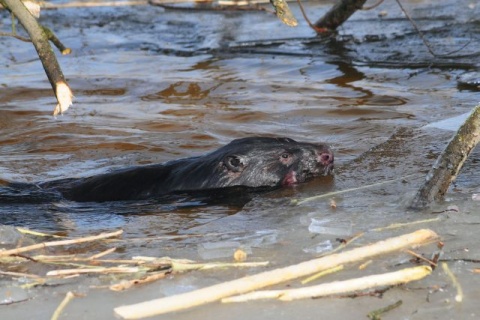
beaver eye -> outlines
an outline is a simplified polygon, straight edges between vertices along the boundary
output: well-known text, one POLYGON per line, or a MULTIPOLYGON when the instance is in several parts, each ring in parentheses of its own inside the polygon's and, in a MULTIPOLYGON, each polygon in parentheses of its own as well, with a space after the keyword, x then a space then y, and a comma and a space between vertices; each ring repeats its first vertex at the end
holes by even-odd
POLYGON ((279 160, 282 164, 287 165, 287 166, 291 164, 293 160, 292 154, 288 152, 284 152, 280 155, 280 159, 279 160))
POLYGON ((229 161, 229 165, 233 167, 238 167, 240 164, 240 160, 238 158, 234 157, 231 157, 227 160, 229 161))
POLYGON ((243 163, 241 158, 237 156, 233 155, 231 156, 227 156, 224 160, 224 164, 228 170, 234 171, 235 172, 239 172, 243 170, 244 168, 244 163, 243 163))

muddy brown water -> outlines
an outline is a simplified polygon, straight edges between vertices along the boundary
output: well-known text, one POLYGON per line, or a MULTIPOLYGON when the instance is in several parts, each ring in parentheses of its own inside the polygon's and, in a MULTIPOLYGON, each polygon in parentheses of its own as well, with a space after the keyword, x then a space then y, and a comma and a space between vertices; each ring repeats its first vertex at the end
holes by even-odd
MULTIPOLYGON (((31 45, 9 38, 1 37, 0 118, 0 179, 27 182, 91 175, 124 166, 155 163, 205 153, 236 138, 253 135, 286 136, 302 141, 331 143, 336 153, 337 166, 335 178, 322 178, 294 187, 260 195, 244 206, 221 204, 207 206, 188 200, 166 204, 146 202, 90 204, 61 201, 50 203, 0 204, 0 223, 77 237, 123 228, 123 240, 112 258, 126 258, 136 255, 167 256, 205 261, 230 261, 233 250, 242 246, 252 261, 269 260, 274 268, 310 259, 337 245, 336 239, 396 223, 438 217, 439 221, 380 232, 369 232, 356 243, 363 244, 421 228, 430 228, 439 233, 445 243, 444 256, 463 287, 465 297, 461 304, 454 301, 456 290, 441 269, 423 281, 387 291, 381 299, 376 297, 314 299, 292 303, 260 302, 237 305, 212 304, 158 319, 297 319, 316 319, 323 316, 335 319, 363 319, 369 311, 403 299, 403 305, 388 314, 388 319, 466 319, 479 317, 480 279, 472 270, 479 266, 478 230, 480 203, 471 199, 480 189, 478 150, 469 160, 447 200, 422 213, 408 211, 407 206, 438 154, 461 121, 455 117, 466 114, 479 100, 478 87, 461 85, 458 77, 475 78, 479 70, 479 5, 472 1, 449 2, 411 1, 407 6, 436 51, 443 53, 468 45, 453 58, 433 58, 394 3, 355 14, 334 39, 317 39, 303 20, 297 28, 286 27, 266 12, 219 12, 162 9, 150 6, 119 8, 59 9, 44 12, 42 19, 73 51, 73 55, 58 57, 76 97, 74 106, 63 116, 51 117, 55 100, 31 45), (397 179, 388 184, 294 205, 290 200, 397 179), (456 209, 433 215, 452 206, 456 209), (336 201, 336 210, 331 207, 330 200, 336 201)), ((2 303, 16 302, 0 306, 1 319, 48 319, 69 289, 86 295, 67 306, 65 319, 113 319, 113 307, 191 290, 259 271, 256 269, 187 273, 117 294, 93 287, 116 282, 116 277, 82 277, 45 287, 18 289, 18 282, 6 277, 0 278, 2 303)), ((397 265, 409 265, 406 253, 375 259, 370 272, 394 270, 397 265)), ((307 3, 313 20, 329 9, 329 3, 307 3)), ((325 281, 365 275, 354 266, 342 274, 329 276, 325 281)), ((9 16, 1 11, 1 27, 8 30, 9 16)), ((51 267, 35 266, 34 270, 44 274, 51 267)), ((434 249, 429 247, 418 251, 429 256, 434 249)), ((301 17, 297 6, 291 4, 297 17, 301 17)), ((9 266, 9 270, 24 271, 21 267, 9 266)), ((86 246, 85 251, 106 249, 86 246)))

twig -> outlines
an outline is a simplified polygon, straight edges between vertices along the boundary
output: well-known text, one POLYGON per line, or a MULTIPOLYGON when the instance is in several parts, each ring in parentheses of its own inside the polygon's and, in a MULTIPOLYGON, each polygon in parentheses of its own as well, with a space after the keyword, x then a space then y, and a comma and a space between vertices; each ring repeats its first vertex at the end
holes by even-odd
POLYGON ((97 259, 109 254, 115 251, 117 249, 115 248, 110 248, 100 253, 93 255, 86 259, 91 260, 97 260, 97 259))
POLYGON ((381 308, 377 310, 372 311, 367 314, 367 317, 373 320, 381 320, 381 315, 398 307, 402 305, 402 300, 398 300, 398 301, 383 308, 381 308))
POLYGON ((135 279, 121 282, 110 286, 109 289, 113 291, 122 291, 127 289, 135 285, 138 285, 152 282, 165 278, 166 275, 171 272, 171 270, 168 270, 160 272, 153 274, 151 274, 145 277, 139 279, 135 279))
MULTIPOLYGON (((400 0, 395 0, 400 8, 412 25, 415 30, 418 34, 424 44, 429 52, 431 54, 435 57, 439 58, 444 57, 448 57, 453 58, 452 54, 458 52, 462 50, 470 44, 470 40, 464 45, 460 48, 447 53, 441 55, 434 52, 431 45, 424 35, 420 30, 414 21, 410 16, 406 10, 404 8, 400 0)), ((467 58, 470 55, 466 55, 467 58)))
POLYGON ((311 28, 316 32, 319 33, 324 33, 328 31, 330 30, 326 28, 319 28, 314 25, 310 20, 307 15, 305 11, 302 3, 301 0, 297 0, 298 5, 305 20, 310 27, 311 28))
POLYGON ((54 241, 50 242, 46 242, 18 248, 9 250, 0 251, 0 256, 4 256, 8 255, 17 254, 38 249, 47 248, 45 247, 61 246, 81 243, 94 241, 98 240, 117 236, 122 234, 124 230, 119 230, 114 232, 108 233, 103 233, 99 235, 67 240, 54 241))
POLYGON ((377 242, 373 244, 348 251, 304 262, 299 264, 264 272, 185 293, 126 306, 117 307, 113 311, 119 316, 126 319, 136 319, 180 310, 216 301, 229 296, 241 294, 264 287, 300 277, 303 277, 338 265, 361 260, 382 254, 409 247, 413 245, 421 245, 435 240, 439 237, 432 231, 427 229, 377 242))
POLYGON ((44 26, 42 26, 43 30, 47 36, 50 42, 51 41, 53 43, 62 54, 62 55, 66 55, 71 53, 71 49, 66 47, 65 46, 50 29, 44 26))
POLYGON ((389 286, 401 284, 422 279, 431 273, 432 269, 428 266, 418 266, 416 267, 408 268, 393 272, 367 276, 359 278, 322 284, 315 286, 293 289, 279 290, 259 291, 237 296, 222 299, 222 303, 241 302, 263 299, 278 299, 282 301, 289 301, 308 298, 315 298, 338 294, 342 294, 356 291, 369 289, 381 286, 389 286))
POLYGON ((420 220, 411 222, 403 223, 394 223, 389 225, 385 227, 383 227, 372 229, 372 231, 382 231, 386 230, 399 228, 407 226, 411 226, 419 224, 427 223, 432 222, 436 222, 441 220, 441 218, 440 217, 436 217, 436 218, 420 220))
POLYGON ((398 181, 400 181, 413 176, 415 176, 418 174, 412 174, 410 175, 404 176, 396 179, 388 180, 383 181, 369 185, 360 186, 360 187, 353 188, 342 190, 331 192, 302 199, 299 200, 297 199, 292 200, 291 203, 294 204, 298 205, 315 200, 316 200, 340 194, 356 191, 370 188, 375 187, 386 184, 391 183, 398 181))
POLYGON ((442 264, 442 268, 452 282, 454 286, 457 290, 457 295, 456 293, 455 300, 458 302, 462 302, 463 298, 463 291, 461 286, 457 279, 448 266, 448 264, 444 262, 442 264))
POLYGON ((91 267, 93 268, 78 269, 78 268, 74 269, 70 269, 56 270, 47 272, 46 276, 63 276, 76 274, 97 273, 105 274, 118 273, 135 273, 141 271, 139 267, 113 267, 109 268, 103 267, 91 267))
POLYGON ((30 42, 32 41, 28 38, 20 36, 14 33, 12 33, 0 32, 0 36, 7 36, 12 37, 24 42, 30 42))
POLYGON ((0 271, 0 274, 3 275, 7 275, 15 277, 22 277, 34 279, 41 279, 43 278, 37 275, 24 273, 14 272, 12 272, 0 271))
POLYGON ((326 275, 341 271, 342 269, 343 271, 344 267, 343 265, 339 265, 339 266, 334 267, 323 271, 316 274, 305 279, 301 281, 301 284, 306 284, 315 280, 326 275))
POLYGON ((70 290, 66 295, 65 297, 55 311, 51 318, 51 320, 57 320, 65 307, 75 296, 70 290))
POLYGON ((360 9, 363 10, 367 11, 375 8, 384 2, 384 0, 379 0, 379 1, 373 4, 373 5, 368 6, 364 6, 360 9))
POLYGON ((112 1, 90 2, 83 2, 74 1, 66 3, 53 3, 47 2, 43 3, 42 7, 46 9, 74 8, 79 7, 106 7, 129 6, 144 5, 148 5, 148 0, 129 0, 127 1, 112 1))
POLYGON ((58 238, 66 238, 63 236, 59 236, 57 235, 44 233, 28 229, 20 227, 16 227, 16 230, 23 234, 27 234, 35 236, 47 237, 58 238))
POLYGON ((432 268, 437 267, 437 263, 420 255, 413 251, 408 249, 406 249, 405 252, 417 258, 418 259, 428 263, 432 268))
POLYGON ((323 254, 319 256, 324 256, 329 255, 333 253, 337 252, 343 249, 351 243, 364 236, 364 232, 357 234, 351 238, 350 238, 345 241, 343 241, 334 249, 324 253, 325 254, 323 254))
POLYGON ((223 263, 179 263, 172 259, 172 267, 173 271, 178 272, 182 272, 194 270, 204 270, 220 268, 233 267, 257 267, 266 266, 270 263, 268 261, 264 262, 245 262, 223 263))

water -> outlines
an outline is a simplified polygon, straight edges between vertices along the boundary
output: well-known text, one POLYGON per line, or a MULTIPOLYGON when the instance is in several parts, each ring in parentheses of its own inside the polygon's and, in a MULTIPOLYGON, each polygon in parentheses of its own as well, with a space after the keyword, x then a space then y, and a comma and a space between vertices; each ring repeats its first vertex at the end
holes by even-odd
MULTIPOLYGON (((117 256, 150 255, 197 259, 228 258, 225 253, 244 247, 252 260, 270 260, 276 266, 300 262, 337 246, 337 240, 392 223, 418 220, 424 217, 405 208, 452 132, 431 124, 466 113, 478 102, 478 90, 458 87, 457 76, 480 65, 477 57, 450 59, 432 58, 396 7, 389 3, 387 19, 377 19, 378 11, 358 12, 340 31, 338 40, 317 39, 303 20, 298 28, 287 28, 266 12, 189 12, 150 7, 62 9, 44 12, 43 19, 73 51, 73 55, 57 57, 76 97, 69 112, 56 118, 50 116, 56 101, 31 45, 1 36, 2 54, 0 58, 0 180, 27 182, 87 176, 126 166, 156 163, 206 153, 236 138, 253 135, 285 136, 302 141, 331 143, 336 153, 337 177, 311 181, 302 185, 259 195, 244 206, 227 204, 206 205, 188 202, 160 203, 151 202, 77 203, 61 200, 43 204, 0 204, 0 224, 20 226, 72 236, 88 235, 121 228, 124 232, 117 256), (402 178, 392 183, 293 206, 290 200, 402 178), (330 220, 319 232, 317 222, 330 220)), ((471 159, 458 183, 459 190, 450 193, 445 205, 458 204, 459 214, 447 213, 449 219, 420 226, 434 228, 448 243, 447 258, 476 258, 480 254, 474 245, 479 202, 470 199, 478 191, 478 155, 471 159), (460 254, 468 246, 469 254, 460 254)), ((342 318, 358 318, 361 313, 385 302, 363 298, 354 301, 325 299, 288 305, 273 303, 228 307, 216 305, 180 314, 178 318, 241 318, 284 318, 301 313, 304 318, 340 309, 342 318)), ((166 294, 203 286, 257 271, 250 270, 176 276, 164 284, 149 285, 120 299, 88 288, 87 279, 72 283, 72 287, 89 293, 83 301, 108 319, 112 307, 166 294)), ((478 8, 452 5, 462 12, 456 15, 442 7, 428 11, 429 2, 409 5, 437 50, 450 50, 466 43, 465 28, 475 35, 478 28, 478 8), (435 29, 448 21, 453 27, 435 29), (427 12, 428 19, 420 19, 427 12)), ((397 313, 396 319, 415 318, 415 310, 441 316, 447 307, 436 300, 437 311, 416 302, 425 300, 421 294, 395 291, 387 297, 401 296, 408 310, 397 313)), ((38 289, 30 294, 55 297, 43 305, 41 299, 32 299, 39 316, 49 317, 67 287, 38 289)), ((456 268, 466 288, 465 314, 473 312, 477 284, 470 280, 472 264, 456 268)), ((414 229, 367 234, 360 243, 364 244, 402 232, 414 229)), ((329 5, 308 3, 312 16, 326 11, 329 5)), ((69 311, 78 319, 90 316, 74 304, 69 311)), ((6 308, 7 316, 18 317, 21 303, 6 308)), ((471 53, 479 44, 474 35, 464 53, 471 53)), ((10 16, 2 12, 0 23, 6 29, 10 16)), ((437 274, 432 285, 447 281, 437 274)), ((297 17, 301 16, 297 7, 292 5, 297 17)), ((445 210, 443 203, 433 210, 445 210)))

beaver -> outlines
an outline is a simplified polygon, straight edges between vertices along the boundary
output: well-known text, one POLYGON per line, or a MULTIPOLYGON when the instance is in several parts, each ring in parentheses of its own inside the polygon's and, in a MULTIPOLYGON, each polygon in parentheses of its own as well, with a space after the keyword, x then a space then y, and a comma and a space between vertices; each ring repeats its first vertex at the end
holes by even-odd
POLYGON ((36 188, 50 192, 55 191, 61 193, 64 199, 80 202, 101 202, 108 201, 149 199, 177 192, 191 192, 209 190, 215 190, 232 187, 265 188, 273 188, 298 184, 316 176, 328 175, 333 172, 334 155, 330 147, 324 144, 301 143, 289 138, 255 137, 248 137, 235 140, 213 152, 200 156, 181 159, 159 164, 131 167, 85 178, 70 178, 50 181, 36 184, 36 188))

